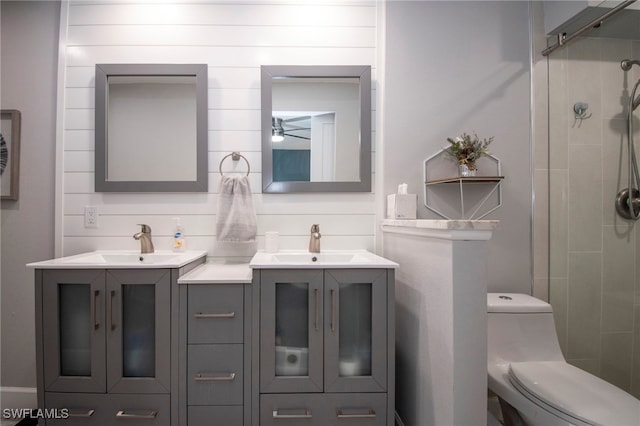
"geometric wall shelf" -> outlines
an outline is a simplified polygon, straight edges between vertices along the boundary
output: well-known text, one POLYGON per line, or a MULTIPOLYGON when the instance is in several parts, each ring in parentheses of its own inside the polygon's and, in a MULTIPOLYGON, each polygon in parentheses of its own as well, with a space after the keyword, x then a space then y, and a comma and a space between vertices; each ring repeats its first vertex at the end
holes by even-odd
POLYGON ((466 177, 458 176, 457 166, 451 167, 452 161, 445 162, 441 161, 451 156, 446 152, 448 148, 444 148, 424 160, 424 205, 428 209, 448 220, 458 219, 469 220, 480 220, 498 208, 502 205, 502 193, 501 182, 504 178, 501 174, 501 164, 498 158, 490 154, 482 158, 487 160, 481 170, 488 170, 496 174, 477 176, 470 176, 466 177), (444 213, 442 208, 436 208, 432 199, 438 190, 450 192, 448 188, 455 188, 459 195, 459 203, 456 209, 458 217, 453 217, 449 214, 444 213), (474 194, 478 188, 482 193, 479 198, 475 199, 471 208, 465 205, 465 198, 468 198, 470 188, 474 188, 474 194), (487 201, 496 193, 494 205, 486 207, 487 201), (440 176, 452 176, 443 178, 433 176, 434 174, 440 176), (469 214, 466 210, 471 210, 469 214), (464 194, 467 189, 467 195, 464 194))

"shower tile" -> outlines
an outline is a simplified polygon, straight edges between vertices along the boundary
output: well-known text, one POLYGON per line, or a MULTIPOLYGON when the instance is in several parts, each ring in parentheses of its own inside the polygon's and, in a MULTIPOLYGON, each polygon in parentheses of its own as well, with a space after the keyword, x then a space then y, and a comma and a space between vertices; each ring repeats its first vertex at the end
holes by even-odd
POLYGON ((563 353, 566 357, 567 351, 567 325, 568 327, 567 314, 568 309, 567 302, 568 280, 563 278, 551 278, 549 281, 549 300, 553 308, 554 320, 558 337, 559 343, 563 353))
POLYGON ((569 257, 568 304, 568 324, 567 357, 573 359, 598 359, 600 355, 601 305, 601 276, 602 268, 601 263, 602 259, 600 253, 570 253, 569 257))
POLYGON ((534 174, 535 199, 534 208, 534 278, 549 277, 549 180, 548 170, 535 169, 534 174))
POLYGON ((569 223, 568 214, 568 171, 564 170, 549 170, 550 180, 549 193, 549 248, 550 252, 549 261, 549 271, 550 277, 559 278, 566 278, 568 269, 568 227, 569 223))
POLYGON ((570 149, 569 190, 568 194, 569 204, 569 251, 601 251, 602 247, 602 148, 598 146, 584 146, 572 145, 570 149))
POLYGON ((571 78, 567 78, 568 96, 566 108, 570 111, 569 144, 578 144, 597 145, 601 144, 602 126, 602 91, 600 51, 601 39, 582 38, 568 47, 568 74, 571 78), (576 102, 583 102, 589 105, 588 113, 592 114, 590 118, 585 120, 574 120, 573 107, 576 102))
POLYGON ((635 306, 634 312, 635 322, 633 337, 633 353, 636 354, 633 358, 632 365, 631 388, 631 394, 635 396, 636 398, 640 398, 640 328, 640 306, 635 306))
POLYGON ((629 333, 603 333, 602 337, 600 369, 600 377, 626 391, 631 391, 632 371, 632 357, 633 335, 630 331, 629 333))
POLYGON ((549 168, 554 169, 566 169, 568 166, 568 143, 569 111, 567 108, 567 70, 568 62, 563 58, 549 58, 549 168))
POLYGON ((603 232, 603 247, 602 328, 602 332, 632 332, 634 320, 633 316, 635 289, 634 271, 636 267, 635 246, 635 236, 631 233, 619 234, 616 227, 610 226, 605 226, 603 232))

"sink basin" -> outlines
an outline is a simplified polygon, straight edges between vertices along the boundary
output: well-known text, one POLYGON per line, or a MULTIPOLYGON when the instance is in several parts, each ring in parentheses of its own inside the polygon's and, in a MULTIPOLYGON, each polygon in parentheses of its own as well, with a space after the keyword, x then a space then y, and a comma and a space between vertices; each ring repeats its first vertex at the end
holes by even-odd
POLYGON ((142 254, 138 251, 108 251, 104 250, 91 252, 39 262, 29 264, 26 266, 37 268, 136 268, 162 267, 167 268, 179 267, 199 258, 206 256, 206 251, 187 251, 179 253, 158 251, 154 253, 142 254))
POLYGON ((320 253, 311 253, 307 251, 282 251, 275 253, 258 252, 253 258, 250 263, 250 267, 262 269, 277 268, 396 268, 397 264, 386 259, 364 250, 341 250, 339 251, 323 251, 320 253))
POLYGON ((324 253, 283 253, 279 254, 272 254, 273 261, 283 264, 313 263, 336 264, 350 263, 354 261, 364 262, 368 262, 370 261, 363 256, 359 256, 356 254, 338 253, 334 254, 324 253))

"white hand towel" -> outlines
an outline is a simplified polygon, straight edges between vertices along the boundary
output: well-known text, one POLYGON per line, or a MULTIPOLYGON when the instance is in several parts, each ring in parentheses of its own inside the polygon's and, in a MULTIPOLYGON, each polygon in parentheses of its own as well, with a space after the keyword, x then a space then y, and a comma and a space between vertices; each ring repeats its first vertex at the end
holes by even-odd
POLYGON ((257 226, 256 215, 252 200, 252 196, 248 178, 245 176, 223 176, 221 181, 218 202, 217 222, 216 226, 217 238, 218 241, 234 242, 251 242, 255 241, 257 226))

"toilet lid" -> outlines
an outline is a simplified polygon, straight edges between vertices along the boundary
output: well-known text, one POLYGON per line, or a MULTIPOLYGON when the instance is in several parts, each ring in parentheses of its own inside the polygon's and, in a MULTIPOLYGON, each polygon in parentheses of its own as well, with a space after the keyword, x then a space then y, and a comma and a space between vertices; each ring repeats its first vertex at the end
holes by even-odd
POLYGON ((545 362, 515 362, 510 364, 509 375, 511 382, 530 399, 547 405, 558 411, 588 424, 597 425, 636 426, 640 425, 640 401, 617 387, 608 383, 601 379, 565 362, 559 361, 549 361, 545 362))

